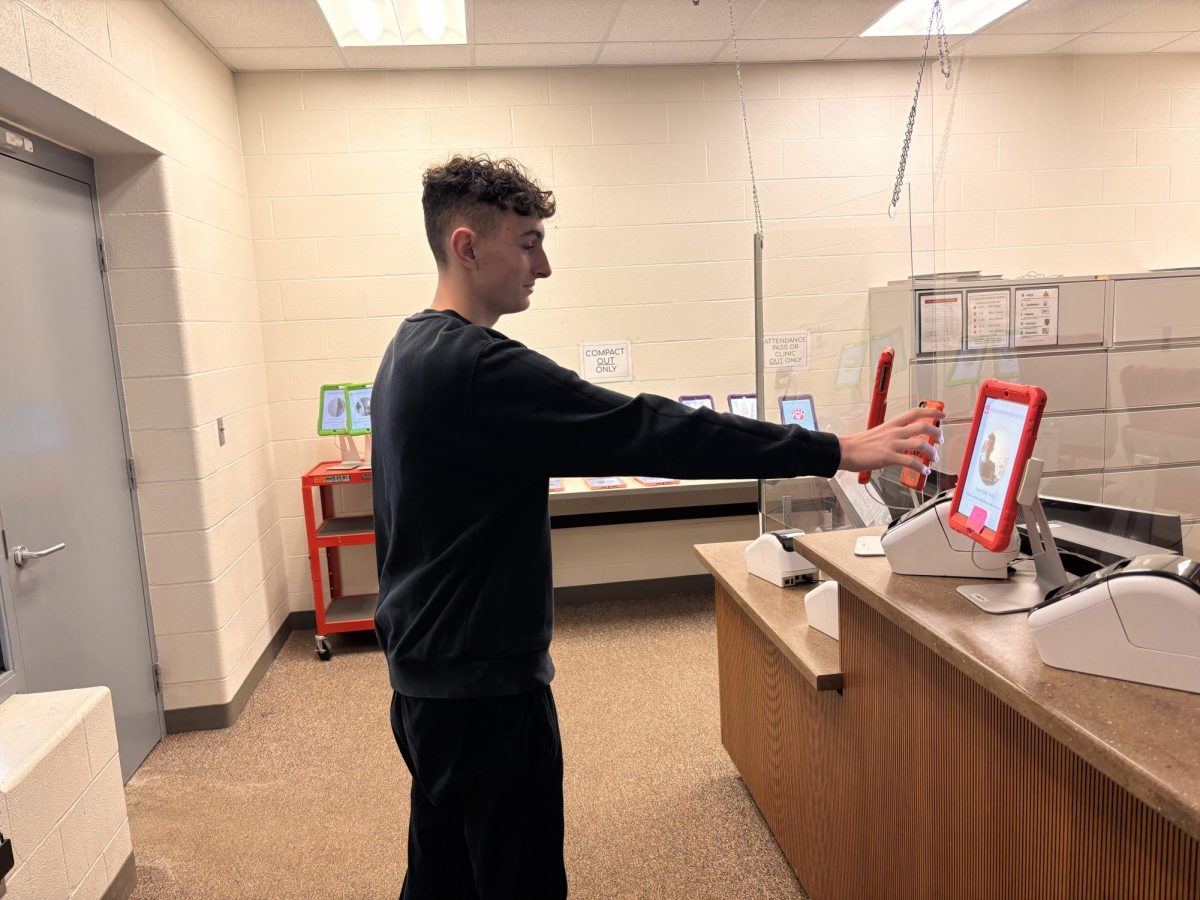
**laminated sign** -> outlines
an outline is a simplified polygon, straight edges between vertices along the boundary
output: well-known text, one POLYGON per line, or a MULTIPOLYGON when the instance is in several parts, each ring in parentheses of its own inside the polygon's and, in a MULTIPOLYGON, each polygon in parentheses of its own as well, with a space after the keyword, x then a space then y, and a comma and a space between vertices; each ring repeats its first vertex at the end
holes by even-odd
POLYGON ((790 332, 763 336, 763 356, 765 369, 809 369, 809 331, 790 332))
POLYGON ((1030 346, 1057 345, 1059 334, 1059 286, 1017 289, 1016 294, 1016 333, 1015 346, 1020 347, 1030 346))
POLYGON ((582 378, 594 383, 627 381, 632 380, 631 341, 616 341, 614 342, 580 344, 582 378))

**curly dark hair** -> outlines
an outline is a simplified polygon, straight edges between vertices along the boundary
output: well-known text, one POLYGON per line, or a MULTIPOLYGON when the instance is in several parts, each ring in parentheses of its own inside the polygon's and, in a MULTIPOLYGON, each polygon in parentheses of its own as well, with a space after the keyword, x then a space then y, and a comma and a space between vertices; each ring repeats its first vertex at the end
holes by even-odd
POLYGON ((498 211, 509 210, 523 216, 536 216, 543 220, 554 215, 556 205, 552 192, 541 189, 521 164, 510 158, 494 160, 485 155, 469 157, 456 155, 444 164, 428 168, 422 177, 423 191, 422 202, 428 241, 439 268, 445 266, 448 260, 446 237, 456 227, 465 224, 482 234, 494 227, 498 211))

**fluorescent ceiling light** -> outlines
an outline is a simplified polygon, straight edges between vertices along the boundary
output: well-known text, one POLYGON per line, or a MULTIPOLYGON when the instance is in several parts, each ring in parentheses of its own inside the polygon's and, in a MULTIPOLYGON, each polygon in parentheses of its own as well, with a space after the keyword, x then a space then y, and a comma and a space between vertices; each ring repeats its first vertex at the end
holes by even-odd
MULTIPOLYGON (((942 5, 945 34, 972 34, 1023 3, 1027 0, 943 0, 942 5)), ((927 33, 933 0, 901 0, 861 34, 862 37, 902 36, 922 36, 927 33)))
POLYGON ((377 46, 463 44, 467 42, 465 0, 316 0, 340 46, 377 46))

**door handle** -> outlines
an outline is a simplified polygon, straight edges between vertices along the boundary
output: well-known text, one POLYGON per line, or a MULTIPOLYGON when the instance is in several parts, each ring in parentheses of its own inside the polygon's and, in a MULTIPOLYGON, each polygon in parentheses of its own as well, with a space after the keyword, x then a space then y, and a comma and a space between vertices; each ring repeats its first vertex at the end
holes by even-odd
POLYGON ((24 567, 30 560, 43 558, 66 548, 65 541, 41 551, 30 551, 24 546, 18 546, 13 549, 13 561, 18 568, 24 567))

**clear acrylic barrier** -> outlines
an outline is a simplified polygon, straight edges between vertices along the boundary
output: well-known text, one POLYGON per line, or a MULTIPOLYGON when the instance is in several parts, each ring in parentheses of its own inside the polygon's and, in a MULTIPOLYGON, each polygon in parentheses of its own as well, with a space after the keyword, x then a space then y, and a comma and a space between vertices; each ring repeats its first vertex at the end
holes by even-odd
MULTIPOLYGON (((811 426, 813 417, 818 429, 845 435, 865 428, 876 357, 890 336, 872 334, 868 320, 869 291, 872 285, 907 280, 912 276, 908 186, 904 187, 896 215, 889 215, 892 177, 819 178, 788 182, 789 203, 784 203, 782 182, 760 184, 766 228, 763 256, 763 301, 757 337, 762 346, 762 360, 759 372, 760 417, 773 422, 811 426), (786 212, 795 214, 790 218, 771 217, 786 212), (806 202, 796 205, 797 193, 806 202)), ((799 528, 809 532, 857 524, 840 505, 825 478, 807 477, 763 481, 759 499, 764 529, 799 528)))
MULTIPOLYGON (((1154 91, 1138 90, 1146 79, 1200 85, 1200 62, 1164 61, 1131 55, 975 58, 969 40, 957 46, 950 86, 929 67, 920 114, 929 122, 926 189, 913 189, 913 283, 905 293, 890 295, 877 282, 870 306, 872 330, 895 327, 912 341, 892 388, 899 410, 903 383, 912 401, 931 396, 947 403, 947 441, 939 469, 952 480, 961 468, 977 386, 988 377, 1039 385, 1048 392, 1048 404, 1035 453, 1047 463, 1041 494, 1180 517, 1183 552, 1200 556, 1200 268, 1200 247, 1168 187, 1200 159, 1183 151, 1188 137, 1154 91), (958 296, 963 311, 960 340, 922 342, 922 295, 958 296), (926 229, 921 208, 931 211, 926 229)), ((1139 531, 1137 517, 1117 512, 1110 521, 1114 533, 1139 531)))
MULTIPOLYGON (((1174 516, 1186 555, 1200 555, 1200 269, 1165 271, 1200 264, 1194 217, 1180 207, 1170 185, 1189 182, 1200 163, 1193 134, 1173 119, 1163 93, 1139 89, 1147 80, 1178 90, 1200 89, 1200 59, 1105 56, 973 57, 970 39, 955 39, 952 80, 944 82, 934 60, 927 65, 899 208, 888 216, 895 175, 856 175, 847 168, 759 184, 765 222, 760 317, 759 416, 781 422, 780 398, 811 394, 820 429, 845 434, 865 427, 874 362, 882 345, 896 348, 888 411, 893 415, 927 397, 947 403, 946 444, 926 494, 957 479, 978 387, 987 378, 1040 385, 1050 396, 1035 452, 1047 465, 1041 494, 1174 516), (922 339, 920 296, 949 294, 961 313, 955 333, 947 317, 929 319, 922 339)), ((759 499, 764 528, 828 529, 847 521, 823 478, 764 481, 759 499)), ((900 154, 909 101, 898 92, 891 102, 898 113, 871 140, 900 154)), ((898 512, 912 503, 893 470, 877 474, 873 489, 898 512)), ((1137 516, 1108 512, 1112 532, 1135 531, 1137 516)))

